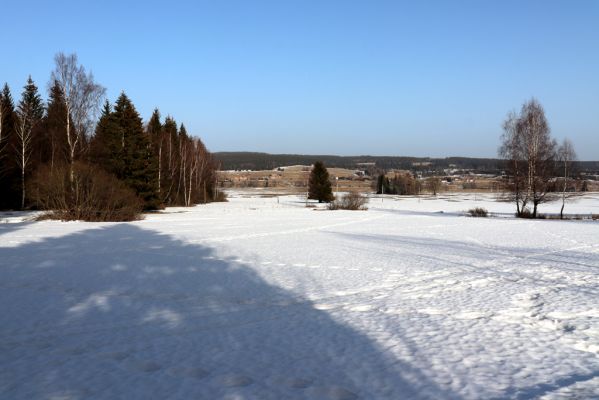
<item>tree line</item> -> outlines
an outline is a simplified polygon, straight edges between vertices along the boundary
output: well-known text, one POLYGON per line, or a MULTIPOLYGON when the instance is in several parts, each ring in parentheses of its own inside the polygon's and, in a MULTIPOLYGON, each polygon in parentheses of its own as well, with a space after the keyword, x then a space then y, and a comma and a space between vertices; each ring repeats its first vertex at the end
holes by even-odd
POLYGON ((170 115, 163 120, 157 108, 145 125, 130 98, 123 91, 113 105, 105 97, 106 90, 78 63, 77 56, 58 53, 48 86, 48 102, 44 102, 34 81, 29 77, 18 102, 14 101, 8 84, 4 84, 0 97, 0 209, 21 209, 34 208, 52 210, 57 217, 65 219, 120 220, 136 218, 140 210, 154 210, 169 206, 187 206, 219 199, 216 176, 217 162, 199 138, 189 135, 183 123, 179 125, 170 115))

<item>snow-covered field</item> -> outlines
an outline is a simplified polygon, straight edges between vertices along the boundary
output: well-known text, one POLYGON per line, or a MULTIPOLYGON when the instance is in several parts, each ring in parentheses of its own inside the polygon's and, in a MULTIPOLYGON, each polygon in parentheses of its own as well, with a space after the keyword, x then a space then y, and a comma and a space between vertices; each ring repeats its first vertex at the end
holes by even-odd
MULTIPOLYGON (((0 214, 0 399, 380 399, 599 398, 599 221, 520 220, 508 217, 514 212, 513 204, 495 202, 488 196, 458 195, 433 199, 372 198, 368 212, 323 211, 306 208, 301 197, 249 197, 238 194, 227 203, 167 210, 133 223, 21 222, 23 215, 0 214), (481 205, 500 218, 466 218, 462 211, 481 205)), ((599 213, 599 195, 589 195, 567 206, 565 212, 582 214, 599 213)), ((558 212, 559 204, 542 206, 541 212, 558 212)))

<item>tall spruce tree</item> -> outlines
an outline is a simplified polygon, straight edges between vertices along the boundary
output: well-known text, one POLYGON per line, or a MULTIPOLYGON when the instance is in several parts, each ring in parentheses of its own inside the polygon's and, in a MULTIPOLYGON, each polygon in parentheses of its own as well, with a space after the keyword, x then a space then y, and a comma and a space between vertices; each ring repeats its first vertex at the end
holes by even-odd
POLYGON ((160 203, 157 194, 157 186, 156 182, 157 172, 157 165, 155 157, 152 151, 150 138, 144 131, 141 118, 130 100, 123 92, 117 100, 114 108, 113 115, 116 123, 122 136, 122 153, 124 169, 121 179, 130 187, 134 190, 139 197, 143 200, 145 209, 155 209, 159 207, 160 203))
POLYGON ((153 153, 157 164, 156 167, 156 182, 158 198, 161 198, 162 189, 161 185, 163 162, 162 164, 163 156, 163 127, 160 118, 160 113, 157 107, 155 108, 146 128, 147 132, 152 144, 152 153, 153 153))
POLYGON ((172 205, 176 204, 175 197, 178 167, 178 133, 176 121, 171 117, 167 115, 163 127, 164 147, 163 154, 164 158, 162 163, 163 165, 163 172, 161 173, 162 181, 161 187, 162 195, 161 199, 165 205, 172 205))
POLYGON ((333 201, 334 199, 329 174, 322 161, 316 161, 312 168, 309 180, 309 199, 319 200, 319 203, 333 201))
POLYGON ((110 104, 107 99, 101 111, 100 117, 96 126, 95 133, 90 142, 90 161, 100 166, 106 171, 114 175, 120 179, 125 179, 125 165, 124 150, 125 144, 123 131, 118 124, 110 104))
POLYGON ((16 159, 20 168, 21 182, 21 209, 25 208, 26 194, 26 178, 30 173, 32 161, 31 158, 33 149, 36 143, 38 131, 36 131, 44 115, 44 105, 37 88, 30 75, 24 89, 21 100, 18 106, 17 113, 17 120, 15 128, 15 133, 17 138, 16 159))
POLYGON ((5 83, 2 90, 0 105, 2 112, 1 124, 2 138, 2 150, 0 153, 0 191, 2 194, 0 197, 0 209, 14 209, 19 207, 20 193, 20 180, 19 169, 15 153, 18 144, 16 138, 15 131, 16 115, 15 108, 11 92, 9 86, 5 83))
POLYGON ((69 161, 68 144, 66 138, 66 110, 64 96, 60 85, 56 82, 49 88, 49 97, 44 125, 44 132, 43 145, 41 149, 42 154, 41 158, 41 162, 49 164, 51 171, 57 164, 64 164, 69 161))

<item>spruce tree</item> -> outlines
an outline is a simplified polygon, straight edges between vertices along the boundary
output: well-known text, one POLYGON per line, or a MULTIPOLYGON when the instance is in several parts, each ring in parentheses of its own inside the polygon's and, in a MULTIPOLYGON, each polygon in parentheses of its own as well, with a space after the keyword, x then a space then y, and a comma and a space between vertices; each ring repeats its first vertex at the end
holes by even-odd
POLYGON ((154 209, 158 208, 160 204, 157 194, 156 176, 157 176, 156 160, 151 148, 151 142, 149 137, 144 130, 141 118, 129 98, 123 92, 117 100, 114 108, 113 115, 116 123, 122 136, 122 154, 124 166, 124 170, 122 176, 123 181, 136 192, 137 195, 143 200, 145 209, 154 209))
POLYGON ((163 127, 160 118, 160 113, 157 107, 155 108, 146 128, 147 132, 152 144, 152 152, 155 158, 157 164, 156 167, 156 178, 157 194, 159 198, 161 197, 162 187, 161 183, 163 166, 163 127))
POLYGON ((118 124, 110 104, 107 100, 104 105, 96 127, 95 133, 91 140, 90 147, 90 158, 92 162, 100 166, 106 171, 121 179, 125 179, 124 136, 122 130, 118 124))
POLYGON ((52 171, 55 165, 67 163, 69 159, 68 150, 68 144, 66 138, 66 111, 64 95, 60 86, 56 82, 49 88, 49 97, 43 131, 43 144, 40 150, 41 154, 40 156, 41 162, 49 164, 52 171))
POLYGON ((172 205, 176 204, 174 197, 176 190, 178 166, 178 131, 176 122, 172 117, 167 116, 164 123, 163 128, 164 141, 163 160, 164 167, 163 167, 161 191, 162 193, 162 201, 167 205, 172 205))
POLYGON ((2 147, 0 154, 0 191, 2 194, 0 197, 0 209, 13 209, 19 207, 20 193, 20 180, 19 169, 15 153, 18 144, 15 132, 16 114, 13 99, 8 84, 5 83, 2 90, 0 104, 2 115, 1 121, 2 147))
POLYGON ((16 156, 20 171, 21 178, 20 182, 21 186, 21 209, 25 207, 26 191, 26 176, 30 173, 32 162, 32 152, 35 146, 38 132, 36 131, 44 115, 44 105, 37 88, 30 75, 24 89, 17 111, 17 120, 15 129, 15 133, 17 138, 17 152, 16 156))
POLYGON ((319 203, 332 201, 334 198, 328 171, 322 161, 316 161, 312 169, 309 180, 309 194, 308 198, 311 199, 318 200, 319 203))

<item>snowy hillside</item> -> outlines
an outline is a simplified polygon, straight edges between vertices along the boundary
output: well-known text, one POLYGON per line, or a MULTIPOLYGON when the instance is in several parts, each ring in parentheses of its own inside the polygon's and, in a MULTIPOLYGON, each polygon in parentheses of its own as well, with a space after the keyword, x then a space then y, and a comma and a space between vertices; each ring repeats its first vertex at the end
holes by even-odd
MULTIPOLYGON (((173 208, 134 223, 21 222, 23 215, 0 215, 0 399, 364 399, 599 398, 599 221, 518 220, 511 217, 515 206, 483 196, 463 195, 436 199, 400 198, 371 199, 368 212, 332 211, 308 209, 301 197, 249 197, 238 194, 228 202, 188 208, 173 208), (500 218, 473 218, 464 216, 464 210, 481 205, 500 218)), ((582 214, 599 213, 599 196, 590 195, 566 206, 566 212, 582 214)), ((559 204, 543 206, 541 212, 559 212, 559 204)))

